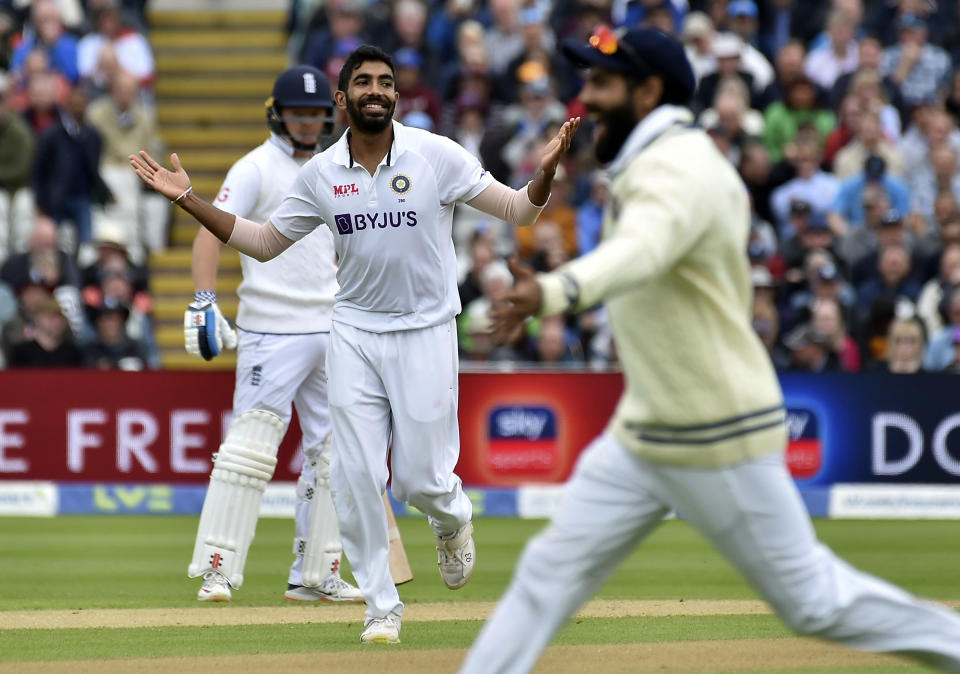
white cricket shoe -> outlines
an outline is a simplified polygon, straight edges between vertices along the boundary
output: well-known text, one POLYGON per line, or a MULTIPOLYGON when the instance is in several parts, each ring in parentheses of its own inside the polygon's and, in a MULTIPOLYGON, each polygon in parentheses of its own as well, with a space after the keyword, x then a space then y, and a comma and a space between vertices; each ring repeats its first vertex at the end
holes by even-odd
POLYGON ((399 636, 401 627, 401 617, 395 613, 391 612, 386 616, 382 618, 373 618, 368 620, 365 624, 365 628, 361 635, 361 642, 368 643, 388 644, 400 642, 399 636))
POLYGON ((287 600, 296 601, 319 601, 357 603, 366 603, 360 590, 348 582, 342 579, 337 572, 328 576, 319 587, 312 587, 290 584, 284 596, 287 600))
POLYGON ((197 597, 199 601, 210 602, 227 602, 231 601, 231 588, 229 582, 221 573, 211 570, 204 573, 203 582, 197 597))
POLYGON ((475 563, 475 545, 472 537, 473 529, 472 521, 451 534, 437 538, 438 564, 440 574, 445 585, 450 589, 457 589, 466 584, 472 575, 475 563))

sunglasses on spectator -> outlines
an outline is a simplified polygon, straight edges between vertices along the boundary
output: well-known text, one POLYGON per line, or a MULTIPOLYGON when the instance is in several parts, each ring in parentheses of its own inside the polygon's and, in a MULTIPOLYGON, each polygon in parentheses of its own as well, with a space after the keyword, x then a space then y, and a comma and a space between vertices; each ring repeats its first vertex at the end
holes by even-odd
POLYGON ((111 269, 101 271, 100 276, 101 282, 114 278, 122 278, 127 281, 132 281, 132 276, 129 272, 111 269))

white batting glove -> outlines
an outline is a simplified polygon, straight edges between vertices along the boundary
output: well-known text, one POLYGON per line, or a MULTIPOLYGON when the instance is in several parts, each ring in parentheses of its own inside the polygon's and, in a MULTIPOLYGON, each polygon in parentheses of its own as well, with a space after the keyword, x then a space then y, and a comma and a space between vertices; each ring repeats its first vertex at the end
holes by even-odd
POLYGON ((217 306, 215 293, 211 291, 198 291, 185 313, 184 324, 185 350, 189 353, 209 361, 221 353, 223 348, 234 349, 237 344, 237 334, 217 306))

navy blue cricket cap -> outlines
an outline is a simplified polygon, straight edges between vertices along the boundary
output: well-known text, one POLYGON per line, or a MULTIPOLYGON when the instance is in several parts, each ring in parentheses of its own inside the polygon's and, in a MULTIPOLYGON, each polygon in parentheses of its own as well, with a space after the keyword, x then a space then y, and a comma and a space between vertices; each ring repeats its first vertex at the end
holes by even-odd
POLYGON ((580 67, 594 67, 643 78, 652 75, 660 76, 664 83, 664 102, 682 104, 687 103, 696 90, 696 81, 692 67, 686 55, 683 45, 673 37, 655 29, 639 27, 625 31, 619 30, 613 31, 601 25, 594 33, 598 46, 569 39, 562 42, 562 51, 569 60, 580 67), (603 44, 611 42, 610 32, 616 39, 616 48, 609 54, 610 47, 603 44))
POLYGON ((321 108, 334 106, 332 98, 329 80, 323 72, 313 66, 305 65, 298 65, 289 68, 282 72, 275 80, 272 94, 272 99, 267 102, 268 107, 275 104, 279 107, 290 107, 321 108))

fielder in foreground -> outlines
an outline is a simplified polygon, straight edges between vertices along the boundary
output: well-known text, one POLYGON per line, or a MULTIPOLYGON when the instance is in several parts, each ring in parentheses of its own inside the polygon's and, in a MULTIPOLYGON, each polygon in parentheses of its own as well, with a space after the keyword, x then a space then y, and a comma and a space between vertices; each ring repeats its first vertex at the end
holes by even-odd
POLYGON ((183 207, 222 241, 260 260, 270 260, 319 227, 331 228, 340 263, 336 274, 340 286, 333 310, 327 372, 333 434, 331 484, 345 550, 368 607, 361 641, 381 644, 399 642, 403 605, 389 572, 389 532, 381 501, 387 480, 387 448, 392 435, 391 471, 393 495, 425 513, 436 539, 440 576, 449 589, 458 589, 470 580, 475 564, 471 503, 454 471, 459 455, 457 352, 455 317, 460 311, 452 230, 454 206, 461 201, 515 225, 533 225, 547 200, 558 163, 569 147, 580 120, 568 120, 543 150, 539 171, 526 187, 516 191, 497 182, 472 155, 450 139, 405 126, 392 119, 397 102, 396 71, 389 55, 374 46, 362 46, 349 55, 341 69, 335 101, 346 113, 350 128, 333 146, 304 164, 289 194, 263 225, 223 212, 191 194, 189 177, 174 154, 170 172, 144 152, 130 158, 134 170, 146 183, 183 207))
POLYGON ((645 28, 618 34, 600 26, 587 45, 567 43, 563 50, 572 61, 591 68, 580 98, 599 124, 595 152, 614 178, 604 216, 604 241, 591 253, 539 277, 513 263, 515 286, 493 310, 495 335, 506 336, 527 317, 575 311, 606 302, 625 374, 627 388, 605 432, 583 452, 551 525, 527 545, 509 589, 476 640, 461 670, 464 674, 529 672, 560 627, 609 577, 625 557, 653 531, 671 508, 680 513, 750 581, 792 629, 861 650, 900 653, 947 671, 960 672, 960 616, 946 608, 919 601, 897 587, 853 569, 819 542, 782 457, 786 441, 782 394, 771 363, 750 325, 751 288, 746 253, 749 224, 748 194, 735 171, 703 131, 691 126, 692 116, 685 106, 695 90, 694 75, 680 43, 662 33, 645 28))
MULTIPOLYGON (((200 229, 193 244, 194 300, 185 313, 186 351, 209 360, 218 355, 223 345, 239 347, 232 422, 217 455, 201 515, 189 576, 205 578, 197 596, 200 601, 225 602, 242 583, 246 557, 255 532, 261 496, 274 471, 278 447, 291 419, 291 405, 296 407, 302 434, 304 461, 298 482, 293 563, 285 596, 288 600, 362 602, 361 592, 339 576, 342 549, 330 487, 330 427, 325 366, 334 296, 337 290, 333 242, 329 229, 318 230, 271 262, 262 263, 243 255, 237 337, 217 306, 215 290, 220 243, 208 230, 200 229)), ((328 80, 320 70, 309 66, 296 66, 278 75, 265 108, 271 137, 233 164, 215 200, 221 211, 264 221, 286 196, 301 166, 330 142, 334 128, 333 101, 328 80)))

